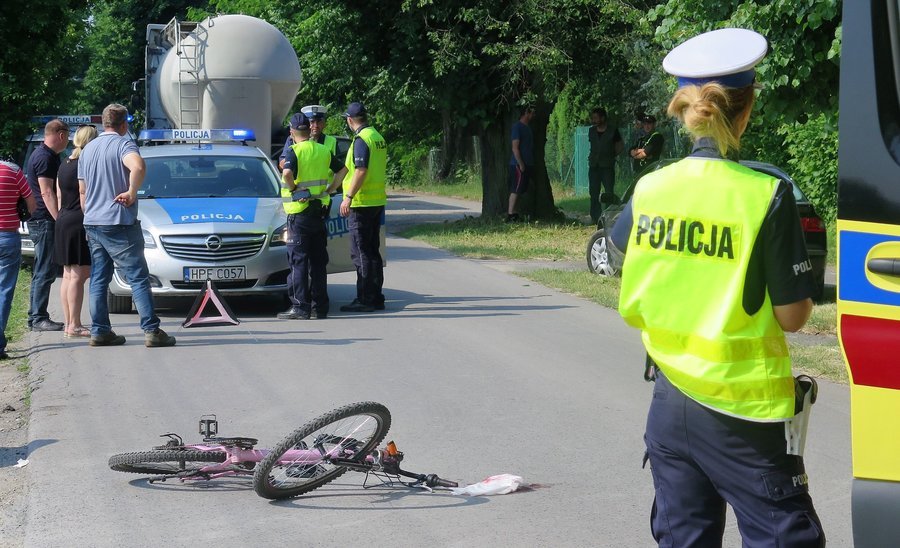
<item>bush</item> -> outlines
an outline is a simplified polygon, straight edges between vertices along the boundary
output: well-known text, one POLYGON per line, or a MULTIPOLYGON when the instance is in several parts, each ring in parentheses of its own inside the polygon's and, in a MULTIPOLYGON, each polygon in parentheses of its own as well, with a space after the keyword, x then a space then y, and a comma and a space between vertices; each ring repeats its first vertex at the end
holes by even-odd
POLYGON ((832 227, 837 215, 837 167, 838 133, 837 128, 828 115, 820 114, 802 123, 785 124, 777 132, 784 137, 785 147, 790 157, 788 163, 792 177, 798 182, 822 218, 832 227))

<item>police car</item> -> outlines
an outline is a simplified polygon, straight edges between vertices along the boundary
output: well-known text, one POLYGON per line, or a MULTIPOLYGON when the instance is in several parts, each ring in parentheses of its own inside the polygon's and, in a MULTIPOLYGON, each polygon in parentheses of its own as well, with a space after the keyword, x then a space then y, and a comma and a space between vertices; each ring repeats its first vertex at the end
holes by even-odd
MULTIPOLYGON (((199 129, 195 130, 144 130, 139 140, 152 142, 139 148, 148 168, 144 182, 138 193, 140 219, 153 296, 195 296, 209 278, 222 293, 245 295, 286 295, 288 270, 286 246, 286 216, 280 195, 280 175, 267 155, 255 147, 245 145, 255 137, 251 131, 236 129, 199 129)), ((349 257, 349 239, 347 223, 333 206, 333 216, 329 220, 329 273, 354 270, 349 257)), ((116 271, 111 282, 108 297, 111 313, 127 313, 132 307, 131 291, 121 272, 116 271)))
MULTIPOLYGON (((798 211, 816 286, 816 293, 814 298, 818 300, 823 295, 827 252, 826 226, 823 220, 816 212, 812 204, 792 178, 781 168, 767 163, 751 161, 741 161, 743 165, 791 184, 798 211)), ((621 265, 616 264, 608 254, 605 226, 610 228, 621 207, 615 206, 607 209, 598 224, 598 228, 588 241, 586 252, 588 270, 601 275, 610 276, 618 276, 621 265)), ((665 159, 656 163, 650 170, 656 170, 679 160, 676 159, 665 159)), ((633 191, 633 185, 625 193, 622 201, 627 201, 633 191)))

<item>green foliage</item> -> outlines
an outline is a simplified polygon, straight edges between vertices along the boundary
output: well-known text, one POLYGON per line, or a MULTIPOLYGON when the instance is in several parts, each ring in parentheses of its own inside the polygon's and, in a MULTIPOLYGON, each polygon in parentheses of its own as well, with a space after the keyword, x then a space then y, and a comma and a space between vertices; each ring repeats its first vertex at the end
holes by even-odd
POLYGON ((87 0, 49 0, 35 3, 22 0, 5 0, 0 8, 0 45, 0 126, 0 154, 15 155, 21 148, 22 142, 31 130, 29 118, 36 115, 64 113, 72 88, 71 83, 82 67, 79 58, 81 54, 80 38, 84 33, 87 0))
POLYGON ((803 124, 798 123, 782 125, 778 133, 784 136, 786 148, 790 158, 788 162, 792 176, 798 183, 815 207, 819 214, 829 226, 834 226, 837 214, 837 172, 838 128, 825 114, 819 114, 803 124))

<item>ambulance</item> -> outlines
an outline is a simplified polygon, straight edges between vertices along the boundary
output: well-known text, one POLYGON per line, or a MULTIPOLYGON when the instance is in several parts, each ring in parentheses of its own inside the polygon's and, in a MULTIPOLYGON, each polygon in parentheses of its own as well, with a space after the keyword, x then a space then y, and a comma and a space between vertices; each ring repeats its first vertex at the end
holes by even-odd
POLYGON ((851 502, 854 543, 857 548, 900 546, 900 9, 896 0, 861 0, 843 3, 843 19, 838 166, 837 283, 838 333, 850 380, 853 481, 851 502))

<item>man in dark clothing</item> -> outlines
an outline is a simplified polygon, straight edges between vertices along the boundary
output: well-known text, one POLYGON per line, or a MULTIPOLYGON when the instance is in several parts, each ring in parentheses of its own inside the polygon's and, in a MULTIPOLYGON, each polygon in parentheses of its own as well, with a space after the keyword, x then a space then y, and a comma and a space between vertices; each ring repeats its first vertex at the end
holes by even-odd
POLYGON ((605 202, 609 204, 616 200, 614 193, 616 156, 623 151, 624 145, 621 135, 616 127, 610 127, 607 122, 607 111, 602 108, 596 108, 591 113, 591 128, 588 135, 590 147, 588 159, 589 169, 588 173, 589 177, 590 212, 593 223, 597 222, 601 213, 601 187, 604 194, 605 202))
POLYGON ((528 190, 531 174, 534 165, 533 136, 531 129, 528 125, 534 116, 534 109, 527 107, 522 110, 520 118, 512 127, 511 134, 511 145, 512 153, 509 164, 509 189, 510 193, 508 209, 507 222, 518 220, 517 205, 518 196, 524 193, 528 190))
POLYGON ((47 309, 51 287, 56 277, 57 266, 53 261, 52 254, 54 246, 55 222, 58 212, 56 189, 56 179, 61 160, 59 154, 68 146, 69 136, 69 126, 58 118, 47 122, 44 131, 44 140, 34 151, 28 161, 26 172, 27 180, 38 205, 28 223, 28 229, 33 242, 35 255, 27 325, 34 331, 59 331, 63 329, 63 324, 51 320, 47 309))
POLYGON ((632 165, 636 178, 640 177, 649 165, 659 160, 663 149, 664 139, 662 135, 656 131, 656 118, 651 115, 645 115, 641 118, 643 134, 635 142, 630 150, 630 154, 632 158, 632 165))

